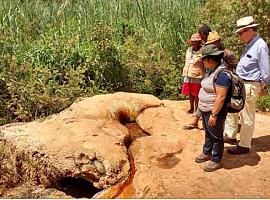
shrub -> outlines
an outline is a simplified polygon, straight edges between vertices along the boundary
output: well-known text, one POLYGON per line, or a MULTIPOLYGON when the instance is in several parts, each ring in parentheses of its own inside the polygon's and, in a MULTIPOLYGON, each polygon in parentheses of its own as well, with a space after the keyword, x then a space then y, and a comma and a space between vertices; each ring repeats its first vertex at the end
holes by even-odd
MULTIPOLYGON (((269 33, 270 27, 270 17, 269 19, 270 11, 270 0, 259 0, 255 1, 251 0, 226 0, 222 1, 216 0, 208 0, 204 6, 201 11, 201 18, 204 19, 203 21, 210 24, 212 28, 220 33, 222 37, 226 47, 232 50, 236 55, 240 56, 244 49, 244 45, 238 37, 234 32, 236 29, 236 21, 240 18, 245 16, 252 15, 259 24, 258 28, 258 32, 267 43, 270 49, 270 37, 269 33)), ((269 95, 265 97, 259 97, 257 104, 258 108, 265 110, 270 108, 269 100, 270 96, 269 95)))
POLYGON ((252 15, 259 24, 258 29, 259 34, 263 37, 270 47, 270 37, 269 33, 270 25, 270 17, 269 19, 270 11, 270 0, 259 0, 255 1, 251 0, 226 0, 222 1, 216 0, 208 0, 204 6, 201 11, 201 17, 206 24, 210 24, 212 29, 216 30, 223 36, 223 40, 226 46, 235 52, 239 57, 245 46, 234 32, 236 29, 236 21, 240 18, 245 16, 252 15))
POLYGON ((66 108, 79 96, 91 96, 97 94, 120 91, 147 93, 163 98, 177 99, 180 73, 185 51, 187 47, 185 42, 194 30, 199 19, 197 13, 202 1, 184 0, 180 1, 176 0, 163 1, 139 0, 98 1, 94 0, 58 0, 34 1, 2 0, 0 8, 0 77, 6 84, 6 96, 0 96, 1 103, 0 120, 1 124, 17 121, 28 121, 58 112, 66 108))

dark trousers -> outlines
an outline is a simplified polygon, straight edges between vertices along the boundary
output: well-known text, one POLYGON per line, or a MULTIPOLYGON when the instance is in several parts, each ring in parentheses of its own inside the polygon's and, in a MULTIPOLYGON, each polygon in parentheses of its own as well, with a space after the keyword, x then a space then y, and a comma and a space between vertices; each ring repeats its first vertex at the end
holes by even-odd
POLYGON ((202 112, 203 125, 205 130, 205 142, 203 146, 203 153, 207 155, 212 155, 211 161, 218 163, 221 162, 223 154, 224 148, 224 144, 223 135, 226 117, 227 115, 227 110, 223 109, 222 109, 219 113, 217 117, 217 121, 215 126, 210 126, 209 127, 208 122, 211 112, 202 112))

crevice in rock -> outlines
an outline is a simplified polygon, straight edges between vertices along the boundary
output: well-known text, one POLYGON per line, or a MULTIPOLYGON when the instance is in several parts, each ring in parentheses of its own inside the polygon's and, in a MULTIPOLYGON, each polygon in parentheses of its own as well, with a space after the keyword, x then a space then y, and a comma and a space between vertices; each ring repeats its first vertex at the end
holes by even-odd
POLYGON ((74 198, 91 198, 97 193, 102 190, 95 188, 92 183, 82 178, 66 177, 64 177, 58 181, 58 185, 56 189, 57 189, 63 192, 67 195, 69 195, 73 197, 74 198))
POLYGON ((149 136, 149 134, 140 128, 137 123, 133 122, 135 123, 129 123, 124 126, 128 129, 129 133, 124 139, 124 144, 127 149, 131 146, 132 142, 139 138, 147 136, 149 136))
POLYGON ((124 190, 127 187, 132 183, 135 173, 136 172, 134 159, 130 147, 132 144, 132 142, 138 138, 146 136, 148 136, 148 134, 141 129, 138 125, 137 123, 129 123, 125 124, 125 125, 128 130, 129 130, 129 134, 124 138, 124 144, 127 150, 128 157, 130 164, 130 169, 129 174, 125 181, 120 183, 116 188, 118 189, 114 191, 114 194, 109 198, 117 198, 124 190))
POLYGON ((129 123, 130 121, 130 115, 128 111, 122 110, 118 112, 116 117, 119 122, 123 125, 125 125, 129 123))
POLYGON ((96 198, 100 198, 113 199, 118 198, 125 189, 126 188, 130 185, 131 185, 136 171, 134 159, 130 148, 134 140, 135 140, 142 137, 148 136, 150 135, 140 128, 138 124, 129 120, 129 115, 125 116, 121 114, 116 116, 124 116, 124 118, 118 118, 118 119, 122 125, 123 125, 128 129, 129 133, 128 135, 124 137, 124 144, 127 150, 128 157, 130 165, 130 168, 128 176, 126 178, 115 185, 112 185, 111 187, 104 190, 98 193, 93 197, 96 198), (125 122, 124 124, 122 123, 125 122))

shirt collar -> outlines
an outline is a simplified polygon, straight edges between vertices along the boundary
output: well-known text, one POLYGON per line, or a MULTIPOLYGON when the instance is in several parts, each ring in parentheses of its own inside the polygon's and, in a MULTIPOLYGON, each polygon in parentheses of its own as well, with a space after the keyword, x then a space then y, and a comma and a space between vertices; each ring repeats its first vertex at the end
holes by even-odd
POLYGON ((259 37, 261 36, 257 35, 245 46, 245 49, 243 53, 241 54, 241 58, 245 55, 257 40, 261 38, 259 37))
POLYGON ((246 48, 248 48, 254 44, 260 37, 261 36, 257 35, 246 45, 246 48))

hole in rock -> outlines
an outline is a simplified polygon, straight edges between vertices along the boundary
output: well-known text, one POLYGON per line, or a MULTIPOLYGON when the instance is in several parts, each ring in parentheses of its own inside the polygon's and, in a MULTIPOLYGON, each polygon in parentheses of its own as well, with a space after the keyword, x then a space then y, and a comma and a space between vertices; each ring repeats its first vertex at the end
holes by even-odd
POLYGON ((125 125, 130 122, 130 115, 128 111, 124 110, 120 110, 117 114, 117 118, 122 125, 125 125))
POLYGON ((82 178, 65 177, 58 182, 59 186, 59 190, 63 191, 66 194, 71 196, 75 198, 90 198, 92 197, 102 189, 95 188, 92 183, 82 178))

